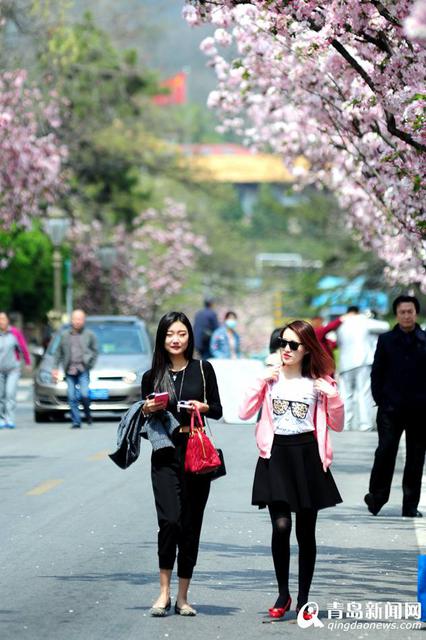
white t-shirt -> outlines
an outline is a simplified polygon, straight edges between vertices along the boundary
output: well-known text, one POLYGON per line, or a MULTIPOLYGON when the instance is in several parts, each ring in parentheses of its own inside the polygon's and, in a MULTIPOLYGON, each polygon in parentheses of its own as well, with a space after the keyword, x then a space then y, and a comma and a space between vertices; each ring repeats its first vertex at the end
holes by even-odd
POLYGON ((272 385, 271 392, 274 432, 278 435, 292 435, 314 431, 314 416, 315 406, 317 399, 317 392, 314 388, 314 380, 310 378, 302 377, 287 380, 280 371, 279 380, 272 385))
POLYGON ((362 314, 354 314, 347 317, 337 330, 337 341, 339 348, 339 372, 345 372, 362 366, 371 365, 373 362, 375 349, 378 335, 389 330, 389 324, 384 321, 368 318, 362 314))

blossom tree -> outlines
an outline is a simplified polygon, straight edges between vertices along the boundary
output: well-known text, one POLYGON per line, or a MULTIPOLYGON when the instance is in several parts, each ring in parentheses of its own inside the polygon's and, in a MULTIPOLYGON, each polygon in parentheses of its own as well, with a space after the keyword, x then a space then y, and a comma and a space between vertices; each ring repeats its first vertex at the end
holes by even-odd
POLYGON ((184 204, 167 197, 163 208, 159 209, 150 208, 140 214, 134 224, 133 241, 135 266, 122 299, 123 307, 129 311, 140 313, 149 320, 154 318, 158 309, 162 307, 166 299, 175 295, 182 289, 185 283, 185 278, 193 267, 198 254, 209 254, 210 250, 205 237, 194 233, 184 204))
POLYGON ((218 87, 209 96, 208 104, 221 114, 224 129, 234 129, 250 146, 267 146, 282 155, 285 162, 292 165, 301 185, 312 182, 333 189, 347 214, 348 222, 365 247, 372 250, 387 263, 386 274, 389 280, 407 285, 418 284, 426 292, 426 215, 424 206, 426 133, 425 120, 426 89, 425 84, 426 54, 424 46, 425 24, 424 3, 410 0, 363 0, 357 3, 350 0, 255 0, 251 2, 234 0, 194 1, 185 4, 184 17, 192 25, 210 22, 216 26, 215 36, 204 39, 201 45, 217 75, 218 87), (218 51, 231 45, 237 54, 232 60, 218 51), (308 160, 308 168, 303 170, 293 162, 302 155, 308 160))
POLYGON ((0 73, 0 226, 6 230, 16 227, 21 228, 30 228, 33 216, 40 216, 47 204, 54 202, 61 189, 61 166, 66 154, 66 149, 59 144, 53 130, 61 125, 58 108, 53 96, 50 102, 44 102, 40 91, 28 85, 26 71, 20 70, 0 73))
POLYGON ((108 272, 102 268, 101 249, 105 243, 105 232, 103 223, 96 219, 87 224, 75 218, 68 234, 67 239, 71 247, 71 252, 73 279, 75 284, 76 304, 90 313, 98 313, 102 311, 112 313, 118 309, 118 289, 131 271, 131 261, 128 256, 129 246, 129 239, 122 225, 115 226, 110 239, 116 253, 113 264, 108 272), (110 309, 105 308, 106 302, 110 305, 110 309))
POLYGON ((185 205, 170 199, 166 199, 162 208, 145 210, 135 219, 130 230, 126 230, 124 225, 116 225, 109 240, 116 249, 115 260, 109 273, 105 273, 102 268, 99 249, 102 245, 102 227, 99 221, 94 221, 89 225, 75 223, 69 237, 73 250, 73 269, 75 279, 79 285, 78 304, 82 306, 89 312, 98 312, 103 307, 105 296, 109 300, 113 311, 142 315, 147 321, 151 321, 167 299, 178 293, 185 284, 185 280, 194 264, 199 253, 209 254, 210 250, 204 237, 193 232, 187 213, 185 205))

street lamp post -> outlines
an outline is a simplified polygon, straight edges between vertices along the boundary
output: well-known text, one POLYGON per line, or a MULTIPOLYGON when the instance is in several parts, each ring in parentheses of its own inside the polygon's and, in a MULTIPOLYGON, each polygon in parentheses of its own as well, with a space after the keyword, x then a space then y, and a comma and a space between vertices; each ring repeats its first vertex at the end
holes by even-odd
POLYGON ((61 270, 62 266, 62 257, 59 249, 64 239, 66 233, 69 227, 69 221, 64 217, 59 209, 53 208, 49 208, 48 212, 49 216, 44 223, 44 227, 47 234, 51 239, 53 246, 53 275, 54 293, 53 316, 56 321, 60 320, 62 312, 62 294, 61 290, 62 286, 61 270))
POLYGON ((103 271, 103 280, 105 295, 104 297, 105 313, 111 313, 112 309, 111 282, 110 284, 109 276, 114 265, 117 255, 117 251, 115 247, 111 245, 104 245, 99 248, 98 253, 99 258, 103 271))

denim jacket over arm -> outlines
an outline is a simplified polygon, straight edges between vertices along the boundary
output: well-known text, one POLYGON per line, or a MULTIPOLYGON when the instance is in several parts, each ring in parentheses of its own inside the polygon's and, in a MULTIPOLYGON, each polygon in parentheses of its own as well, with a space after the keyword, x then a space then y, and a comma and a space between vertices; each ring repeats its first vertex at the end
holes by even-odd
POLYGON ((171 437, 174 430, 179 427, 179 423, 169 411, 160 411, 153 414, 146 419, 141 411, 145 400, 141 400, 134 403, 121 418, 117 431, 117 450, 109 456, 117 465, 124 469, 130 466, 139 457, 140 449, 140 440, 141 436, 147 438, 150 442, 154 451, 167 447, 174 447, 171 437))

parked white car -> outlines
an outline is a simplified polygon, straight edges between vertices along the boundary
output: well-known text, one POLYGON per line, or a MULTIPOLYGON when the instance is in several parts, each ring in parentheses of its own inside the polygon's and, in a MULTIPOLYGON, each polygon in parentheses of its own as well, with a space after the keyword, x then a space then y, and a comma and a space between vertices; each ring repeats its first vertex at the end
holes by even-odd
MULTIPOLYGON (((152 360, 152 348, 150 339, 144 322, 135 316, 86 316, 86 327, 94 332, 98 341, 99 354, 95 366, 90 373, 90 386, 91 410, 95 417, 98 412, 121 413, 129 408, 131 404, 140 399, 140 386, 143 373, 150 368, 152 360)), ((58 382, 52 379, 53 358, 63 332, 69 329, 69 325, 63 325, 53 336, 40 363, 35 372, 34 395, 34 418, 37 423, 64 419, 69 409, 67 398, 67 386, 63 371, 58 382)))

